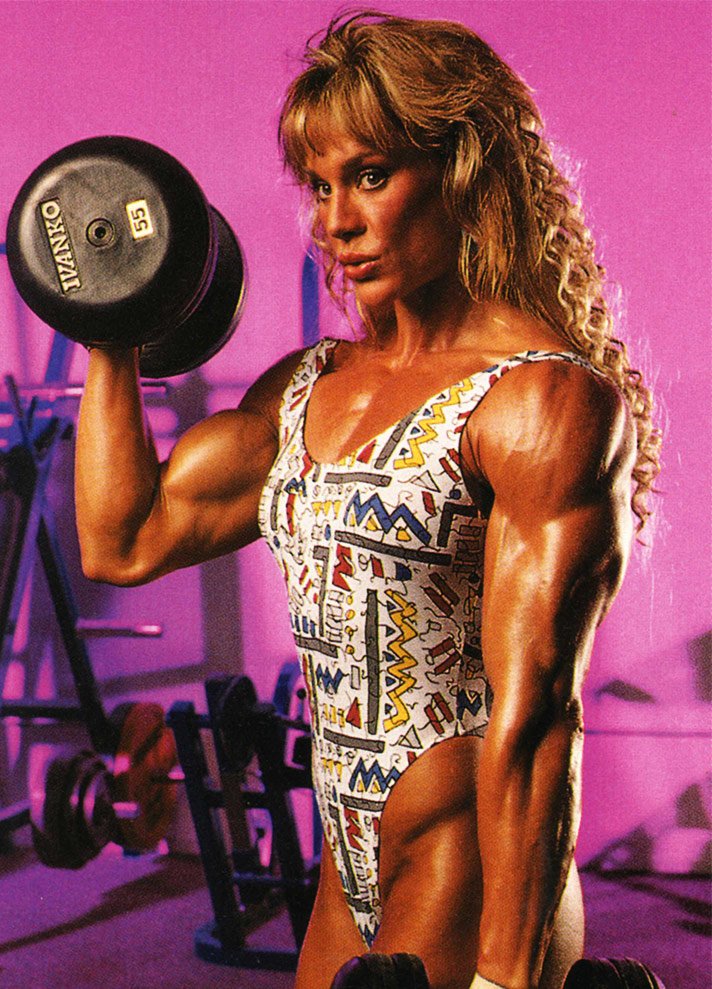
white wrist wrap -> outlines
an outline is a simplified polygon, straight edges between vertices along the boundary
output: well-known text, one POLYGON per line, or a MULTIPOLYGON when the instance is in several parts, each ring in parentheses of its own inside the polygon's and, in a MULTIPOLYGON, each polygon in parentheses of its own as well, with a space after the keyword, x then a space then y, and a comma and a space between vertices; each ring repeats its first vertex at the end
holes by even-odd
POLYGON ((507 988, 490 981, 478 974, 477 973, 469 989, 505 989, 507 988))

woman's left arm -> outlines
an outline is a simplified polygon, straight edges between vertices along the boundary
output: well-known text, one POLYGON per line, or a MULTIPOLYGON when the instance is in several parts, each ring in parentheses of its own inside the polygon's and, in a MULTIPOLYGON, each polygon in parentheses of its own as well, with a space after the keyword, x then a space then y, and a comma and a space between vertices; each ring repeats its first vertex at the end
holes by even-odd
POLYGON ((621 584, 631 541, 631 471, 635 454, 634 430, 623 399, 609 382, 576 365, 550 360, 513 369, 493 388, 470 420, 463 446, 464 457, 495 493, 486 540, 482 640, 485 668, 495 696, 484 745, 478 785, 478 829, 485 885, 477 973, 508 989, 530 989, 537 986, 556 911, 571 864, 579 822, 583 725, 581 691, 595 632, 621 584))

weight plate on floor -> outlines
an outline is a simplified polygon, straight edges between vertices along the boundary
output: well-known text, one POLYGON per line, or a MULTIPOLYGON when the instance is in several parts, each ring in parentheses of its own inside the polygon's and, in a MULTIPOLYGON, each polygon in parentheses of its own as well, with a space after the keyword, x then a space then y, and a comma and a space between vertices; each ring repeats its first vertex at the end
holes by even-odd
POLYGON ((77 762, 73 786, 69 796, 67 826, 68 833, 77 847, 91 851, 93 858, 108 842, 117 840, 116 821, 113 810, 109 776, 105 762, 93 753, 88 753, 83 759, 77 762))
POLYGON ((177 798, 175 781, 168 780, 168 775, 178 762, 173 732, 166 726, 163 708, 158 704, 139 702, 122 709, 122 721, 119 740, 114 759, 112 786, 114 803, 136 804, 137 815, 134 819, 121 817, 118 822, 120 842, 124 847, 139 850, 151 850, 165 837, 174 816, 177 798))
POLYGON ((82 831, 75 826, 74 810, 72 796, 81 774, 81 767, 95 755, 88 751, 57 755, 46 767, 43 792, 34 795, 31 804, 31 820, 33 844, 39 858, 45 865, 56 868, 79 869, 97 855, 99 849, 94 841, 82 840, 82 831))

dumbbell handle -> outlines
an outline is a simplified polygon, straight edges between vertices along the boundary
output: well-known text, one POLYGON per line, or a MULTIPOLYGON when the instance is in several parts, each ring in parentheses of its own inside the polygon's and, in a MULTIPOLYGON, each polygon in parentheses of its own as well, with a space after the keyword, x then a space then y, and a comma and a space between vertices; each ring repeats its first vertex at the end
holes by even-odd
MULTIPOLYGON (((117 819, 124 820, 137 820, 141 814, 141 809, 135 801, 118 801, 112 803, 112 808, 117 819)), ((167 785, 184 782, 185 776, 182 770, 176 766, 167 773, 157 773, 151 777, 152 782, 167 785)))
POLYGON ((137 803, 132 801, 126 802, 116 802, 112 804, 114 813, 117 819, 122 820, 135 820, 139 818, 141 812, 137 803))
POLYGON ((171 784, 185 781, 185 773, 177 766, 176 766, 167 773, 160 773, 152 777, 152 781, 158 783, 171 784))

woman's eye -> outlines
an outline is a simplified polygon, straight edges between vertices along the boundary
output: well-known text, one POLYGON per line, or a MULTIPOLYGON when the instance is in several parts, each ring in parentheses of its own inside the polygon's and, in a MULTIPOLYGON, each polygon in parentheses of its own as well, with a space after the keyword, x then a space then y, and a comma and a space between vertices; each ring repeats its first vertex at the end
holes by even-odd
POLYGON ((379 188, 386 182, 388 177, 385 171, 379 168, 369 168, 361 172, 358 177, 358 187, 368 190, 379 188))
POLYGON ((331 192, 330 186, 324 182, 315 181, 312 185, 312 191, 316 200, 322 202, 328 198, 331 192))

